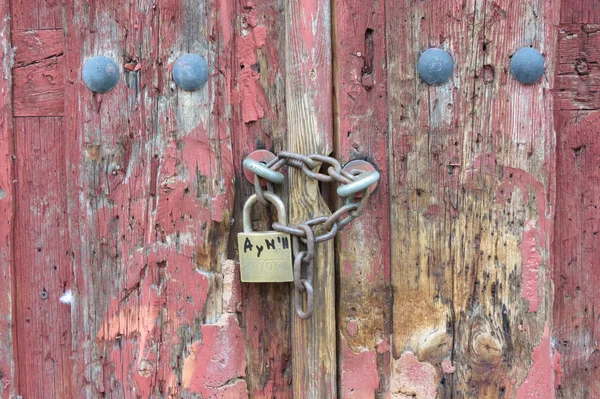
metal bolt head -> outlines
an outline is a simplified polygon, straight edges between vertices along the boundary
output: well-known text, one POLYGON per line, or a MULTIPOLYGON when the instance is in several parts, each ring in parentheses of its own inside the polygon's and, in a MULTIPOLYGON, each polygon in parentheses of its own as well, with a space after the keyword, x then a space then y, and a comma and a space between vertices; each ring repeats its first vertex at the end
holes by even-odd
MULTIPOLYGON (((246 157, 249 159, 266 164, 274 160, 276 156, 271 152, 267 150, 255 150, 246 157)), ((244 175, 248 182, 254 185, 254 175, 256 174, 249 169, 244 167, 243 170, 244 175)), ((261 178, 260 180, 261 186, 266 187, 267 185, 267 181, 261 178)))
POLYGON ((195 91, 202 87, 206 82, 208 78, 208 66, 206 60, 202 57, 196 54, 185 54, 178 58, 173 67, 173 78, 177 86, 182 89, 188 91, 195 91))
POLYGON ((418 61, 417 66, 418 73, 422 80, 431 85, 440 85, 445 83, 450 80, 454 70, 454 62, 451 55, 443 49, 437 48, 430 48, 421 54, 418 61))
POLYGON ((82 74, 84 82, 90 91, 100 93, 104 93, 113 89, 119 81, 119 69, 116 63, 111 58, 103 56, 96 56, 87 60, 83 68, 82 74))
POLYGON ((544 58, 538 50, 530 47, 525 47, 518 50, 512 57, 510 65, 510 71, 514 78, 521 83, 527 85, 536 83, 541 79, 544 73, 544 58))
POLYGON ((48 298, 48 294, 46 290, 44 288, 44 290, 40 292, 40 298, 44 300, 46 300, 48 298))

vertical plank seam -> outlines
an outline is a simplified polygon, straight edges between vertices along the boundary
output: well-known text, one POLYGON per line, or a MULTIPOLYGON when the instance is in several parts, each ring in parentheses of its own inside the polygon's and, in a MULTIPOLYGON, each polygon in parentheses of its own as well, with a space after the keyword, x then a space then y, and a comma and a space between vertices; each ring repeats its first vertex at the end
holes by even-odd
MULTIPOLYGON (((341 157, 340 146, 339 117, 340 113, 338 108, 339 106, 338 96, 340 91, 338 82, 339 72, 339 61, 337 55, 338 42, 337 25, 337 0, 330 0, 330 6, 331 56, 331 65, 332 87, 331 89, 332 101, 331 115, 332 119, 332 156, 337 159, 341 157)), ((340 309, 340 280, 339 276, 341 271, 339 252, 342 248, 337 235, 336 235, 333 247, 334 283, 334 292, 335 296, 334 301, 335 327, 336 367, 335 375, 336 383, 336 392, 337 398, 342 398, 342 370, 340 337, 340 323, 338 316, 340 309)), ((327 204, 330 209, 339 205, 339 200, 335 194, 335 191, 329 188, 327 204)))

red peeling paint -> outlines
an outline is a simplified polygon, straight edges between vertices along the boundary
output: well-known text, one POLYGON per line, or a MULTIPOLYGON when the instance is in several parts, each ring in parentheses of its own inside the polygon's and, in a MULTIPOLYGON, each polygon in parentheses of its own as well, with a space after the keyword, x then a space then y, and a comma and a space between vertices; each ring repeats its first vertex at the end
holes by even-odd
POLYGON ((383 340, 377 344, 377 352, 380 354, 382 354, 390 351, 390 347, 389 342, 388 340, 383 340))
POLYGON ((540 344, 534 348, 532 356, 532 365, 524 381, 517 390, 515 399, 528 399, 535 398, 550 399, 554 398, 554 371, 553 367, 554 363, 552 356, 550 337, 550 329, 546 323, 540 344))
POLYGON ((451 374, 455 372, 456 371, 456 367, 452 365, 452 363, 451 359, 444 359, 441 364, 442 372, 445 374, 451 374))
POLYGON ((562 366, 560 362, 562 355, 557 351, 553 351, 554 367, 555 381, 554 385, 556 390, 557 389, 561 386, 563 370, 562 371, 562 366))
POLYGON ((425 362, 419 362, 412 352, 405 352, 399 359, 395 361, 393 376, 391 382, 391 387, 392 399, 418 398, 421 399, 435 399, 437 396, 438 377, 434 366, 425 362))
POLYGON ((341 352, 343 368, 341 372, 342 398, 366 398, 375 396, 375 392, 379 386, 380 381, 377 368, 377 354, 375 350, 366 350, 359 353, 355 353, 350 349, 344 336, 341 337, 342 354, 341 352))
POLYGON ((525 201, 529 201, 531 196, 529 192, 533 192, 535 199, 536 209, 538 216, 537 222, 539 226, 539 244, 544 251, 549 244, 548 239, 552 222, 551 215, 546 215, 547 210, 546 191, 544 185, 533 176, 525 171, 520 169, 504 167, 504 181, 498 188, 496 192, 496 197, 499 203, 506 203, 515 191, 519 191, 522 197, 525 201))
POLYGON ((267 34, 267 30, 265 26, 257 26, 253 29, 253 33, 255 42, 257 48, 261 48, 265 46, 266 44, 267 34))
POLYGON ((347 324, 347 331, 349 336, 352 337, 356 336, 356 335, 358 332, 358 327, 359 329, 358 322, 355 320, 349 320, 347 324))
MULTIPOLYGON (((182 384, 185 389, 194 393, 199 393, 206 398, 222 397, 216 394, 222 391, 231 380, 245 377, 246 363, 242 332, 234 315, 230 314, 224 314, 216 325, 202 325, 202 342, 195 342, 189 349, 190 353, 184 362, 182 373, 182 384)), ((236 392, 240 395, 235 398, 248 398, 244 383, 244 390, 240 391, 241 386, 231 390, 231 396, 236 392)))
POLYGON ((265 26, 256 26, 256 16, 253 10, 244 19, 245 24, 244 28, 245 32, 237 36, 237 57, 240 70, 238 74, 238 79, 242 113, 244 123, 254 122, 264 117, 267 106, 265 93, 259 83, 260 73, 257 58, 257 49, 266 46, 267 30, 265 26))
POLYGON ((542 262, 542 258, 537 248, 536 240, 539 234, 537 229, 535 220, 527 221, 524 229, 522 241, 519 246, 522 257, 522 288, 521 297, 529 301, 529 312, 537 312, 539 303, 538 290, 538 279, 539 267, 542 262))

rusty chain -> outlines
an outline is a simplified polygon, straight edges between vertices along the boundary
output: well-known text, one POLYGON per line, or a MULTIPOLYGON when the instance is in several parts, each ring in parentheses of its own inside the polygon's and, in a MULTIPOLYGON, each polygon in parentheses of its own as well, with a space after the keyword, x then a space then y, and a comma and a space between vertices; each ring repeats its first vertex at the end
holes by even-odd
POLYGON ((343 205, 328 216, 319 216, 297 225, 287 226, 277 222, 272 223, 273 230, 291 235, 294 261, 295 311, 300 318, 307 319, 311 317, 314 309, 313 275, 314 271, 314 245, 334 238, 343 228, 364 212, 370 195, 372 185, 377 184, 380 174, 376 171, 366 172, 362 170, 345 171, 335 158, 317 154, 306 155, 285 151, 281 151, 273 160, 266 164, 247 158, 244 162, 244 167, 254 173, 254 187, 260 203, 264 205, 269 204, 264 195, 265 190, 261 183, 261 177, 267 181, 266 190, 275 196, 274 184, 283 183, 284 177, 279 170, 284 166, 292 167, 300 170, 311 179, 326 183, 335 182, 339 183, 338 194, 342 200, 343 205), (321 164, 328 165, 326 174, 314 170, 321 164), (314 229, 320 225, 326 230, 323 234, 315 236, 314 229), (303 297, 306 292, 306 308, 303 309, 303 297), (303 244, 305 250, 299 250, 303 244))

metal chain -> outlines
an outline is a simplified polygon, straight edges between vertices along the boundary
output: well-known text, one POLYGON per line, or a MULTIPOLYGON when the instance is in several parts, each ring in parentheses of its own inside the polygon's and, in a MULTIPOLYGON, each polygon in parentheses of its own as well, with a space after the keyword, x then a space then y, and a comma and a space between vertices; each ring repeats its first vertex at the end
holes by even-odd
POLYGON ((282 176, 278 171, 284 166, 292 167, 300 170, 310 178, 322 182, 337 182, 342 185, 338 188, 338 194, 345 204, 328 216, 319 216, 298 225, 288 226, 275 222, 272 225, 273 230, 292 235, 294 262, 295 310, 298 316, 303 319, 311 318, 314 308, 313 276, 314 268, 314 244, 332 239, 347 225, 363 213, 370 195, 370 187, 379 180, 379 172, 366 172, 359 170, 345 171, 335 158, 317 154, 306 155, 285 151, 281 151, 272 161, 265 165, 255 161, 248 167, 245 161, 244 166, 254 172, 254 187, 260 203, 268 204, 263 192, 267 191, 274 195, 274 183, 280 182, 282 176), (328 165, 327 174, 313 171, 321 162, 328 165), (315 236, 313 230, 317 225, 322 225, 325 233, 315 236), (262 187, 259 175, 267 181, 267 186, 266 190, 262 187), (277 176, 278 181, 270 181, 270 176, 277 176), (303 296, 306 292, 306 307, 303 306, 303 296), (301 244, 305 246, 306 250, 300 251, 301 244))

